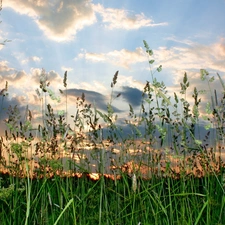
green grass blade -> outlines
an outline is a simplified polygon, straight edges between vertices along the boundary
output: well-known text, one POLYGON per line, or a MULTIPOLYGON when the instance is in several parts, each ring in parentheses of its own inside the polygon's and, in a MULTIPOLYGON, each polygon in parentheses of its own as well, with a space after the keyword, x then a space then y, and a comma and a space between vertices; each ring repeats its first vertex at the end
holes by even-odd
POLYGON ((206 207, 208 203, 208 199, 204 204, 200 212, 199 213, 194 225, 197 225, 199 222, 203 212, 206 207))
POLYGON ((57 225, 59 221, 63 214, 66 210, 73 202, 74 201, 73 198, 71 199, 70 200, 67 204, 63 210, 60 214, 56 221, 55 221, 54 225, 57 225))

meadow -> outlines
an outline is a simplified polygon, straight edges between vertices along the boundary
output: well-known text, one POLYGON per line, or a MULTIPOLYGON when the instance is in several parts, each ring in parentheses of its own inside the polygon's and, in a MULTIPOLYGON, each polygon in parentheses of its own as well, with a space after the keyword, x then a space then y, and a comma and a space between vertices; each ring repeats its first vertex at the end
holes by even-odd
POLYGON ((180 84, 180 92, 169 93, 164 83, 157 80, 155 74, 161 72, 162 66, 155 67, 154 55, 147 42, 143 41, 149 66, 151 81, 147 81, 143 88, 141 105, 138 111, 130 105, 126 118, 121 118, 115 113, 113 108, 114 100, 122 96, 115 92, 119 71, 114 74, 111 84, 111 97, 104 112, 97 109, 94 104, 87 102, 84 94, 78 96, 74 106, 76 110, 74 115, 68 115, 67 106, 68 97, 67 92, 67 71, 62 81, 63 88, 58 95, 53 92, 45 72, 40 75, 40 85, 36 92, 40 102, 40 109, 39 124, 33 117, 31 109, 27 106, 25 113, 21 113, 17 106, 11 106, 6 110, 3 104, 9 96, 7 82, 1 92, 0 119, 3 112, 7 110, 8 118, 4 120, 5 126, 5 133, 0 139, 0 225, 35 224, 39 225, 95 224, 120 225, 124 224, 143 225, 170 225, 174 224, 181 225, 214 225, 225 224, 225 197, 224 188, 225 184, 224 159, 224 129, 225 85, 220 75, 213 76, 204 69, 199 70, 199 78, 206 84, 207 90, 199 90, 195 87, 191 91, 187 72, 180 84), (62 98, 65 103, 65 110, 55 110, 49 102, 58 103, 62 98), (213 90, 213 83, 217 79, 220 83, 221 94, 213 90))

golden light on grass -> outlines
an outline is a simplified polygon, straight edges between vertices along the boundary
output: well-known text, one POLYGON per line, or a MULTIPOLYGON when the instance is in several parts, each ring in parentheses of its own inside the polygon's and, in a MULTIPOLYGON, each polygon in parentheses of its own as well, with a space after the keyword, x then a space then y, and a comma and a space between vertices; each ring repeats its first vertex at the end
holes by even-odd
POLYGON ((101 176, 97 173, 91 173, 90 172, 89 177, 94 180, 98 180, 100 177, 101 176))
MULTIPOLYGON (((110 157, 105 159, 105 175, 109 178, 116 179, 120 177, 120 173, 125 173, 132 177, 134 173, 137 175, 150 180, 153 174, 164 176, 174 176, 185 172, 185 174, 192 174, 196 176, 203 176, 208 169, 209 173, 212 170, 218 171, 221 167, 221 160, 225 160, 224 152, 224 148, 220 146, 216 146, 217 151, 212 153, 210 149, 203 153, 193 154, 184 157, 182 154, 176 155, 174 152, 173 154, 167 149, 156 150, 150 147, 150 142, 144 142, 140 140, 133 142, 128 141, 128 142, 112 144, 107 140, 103 141, 104 150, 104 154, 110 157)), ((6 141, 9 147, 2 148, 1 153, 2 157, 5 161, 1 166, 1 171, 5 171, 12 172, 14 167, 14 174, 18 174, 22 175, 25 171, 26 165, 27 164, 29 168, 29 177, 37 176, 38 173, 46 172, 51 176, 55 173, 58 175, 66 175, 70 176, 73 173, 83 172, 78 168, 84 166, 83 171, 89 172, 91 178, 96 180, 99 179, 98 169, 100 161, 100 155, 103 150, 100 144, 94 147, 86 141, 71 152, 69 148, 60 142, 59 148, 54 154, 40 147, 41 152, 35 153, 35 145, 36 139, 34 139, 27 148, 23 148, 23 152, 19 153, 15 152, 17 148, 23 147, 23 145, 16 142, 6 141), (85 144, 88 148, 84 149, 81 147, 85 144), (71 163, 72 167, 65 165, 71 163), (9 148, 14 144, 15 144, 13 148, 9 148), (57 167, 63 167, 60 169, 57 167)), ((48 146, 45 142, 44 147, 48 146)), ((22 143, 23 140, 18 139, 22 143)), ((61 140, 57 137, 59 141, 61 140)))

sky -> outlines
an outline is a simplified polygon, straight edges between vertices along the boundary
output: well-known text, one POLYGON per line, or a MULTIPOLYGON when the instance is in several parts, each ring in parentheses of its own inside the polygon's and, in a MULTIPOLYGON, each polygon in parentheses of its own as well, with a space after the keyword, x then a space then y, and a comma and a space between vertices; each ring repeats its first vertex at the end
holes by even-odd
MULTIPOLYGON (((163 81, 168 89, 169 95, 173 96, 173 92, 179 92, 184 73, 186 71, 191 84, 190 91, 194 88, 204 89, 206 85, 200 79, 200 69, 206 69, 212 77, 219 73, 221 77, 225 79, 225 0, 218 0, 214 1, 208 0, 161 0, 157 1, 145 0, 138 1, 134 0, 56 0, 52 1, 40 0, 3 0, 0 18, 0 41, 5 44, 0 46, 0 89, 4 89, 6 81, 8 82, 8 95, 1 104, 1 108, 5 109, 10 105, 17 105, 23 112, 29 106, 34 118, 40 116, 40 100, 35 92, 39 85, 42 70, 44 70, 50 83, 49 88, 59 95, 59 89, 64 90, 63 79, 65 71, 67 71, 68 109, 68 115, 73 115, 75 111, 75 99, 84 93, 87 101, 93 104, 99 109, 104 111, 111 97, 111 83, 115 72, 119 70, 117 83, 114 88, 115 95, 121 92, 121 96, 113 101, 114 111, 122 118, 127 118, 130 103, 136 110, 140 109, 141 95, 146 81, 152 81, 148 60, 143 43, 143 39, 147 42, 154 53, 153 57, 155 61, 152 70, 162 64, 162 72, 153 74, 159 82, 163 81)), ((54 103, 53 107, 59 110, 65 109, 65 99, 61 98, 61 103, 54 103)), ((223 89, 216 80, 214 86, 218 91, 223 89)), ((2 110, 1 115, 3 120, 6 116, 6 110, 2 110)), ((201 97, 206 101, 207 97, 201 97)), ((191 98, 191 94, 186 97, 191 98)))

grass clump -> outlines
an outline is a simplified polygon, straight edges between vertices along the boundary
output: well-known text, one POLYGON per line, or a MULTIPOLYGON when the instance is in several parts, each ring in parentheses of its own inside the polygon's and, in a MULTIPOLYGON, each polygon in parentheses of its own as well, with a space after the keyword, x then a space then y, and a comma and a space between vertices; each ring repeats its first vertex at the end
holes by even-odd
MULTIPOLYGON (((169 93, 164 83, 157 80, 154 74, 162 71, 162 66, 155 67, 154 54, 145 40, 144 45, 150 69, 151 81, 147 81, 143 89, 139 111, 130 104, 127 118, 123 122, 126 126, 122 126, 121 120, 114 111, 113 103, 114 99, 119 98, 122 93, 115 93, 114 89, 119 75, 119 70, 114 74, 111 86, 111 97, 105 111, 100 111, 93 105, 87 102, 84 93, 76 98, 74 114, 69 118, 67 106, 68 101, 67 78, 67 71, 64 75, 63 84, 64 91, 60 89, 57 96, 50 87, 50 83, 44 70, 40 76, 40 86, 36 92, 40 102, 40 119, 38 123, 34 120, 31 109, 27 106, 23 117, 17 106, 9 106, 8 111, 8 117, 5 121, 6 127, 5 135, 0 138, 0 158, 1 168, 0 191, 0 224, 133 224, 224 224, 224 163, 222 159, 224 136, 224 94, 225 88, 222 78, 216 74, 223 88, 222 95, 210 89, 214 79, 206 70, 200 70, 200 76, 203 82, 207 82, 209 88, 210 102, 205 103, 201 101, 201 94, 208 90, 199 90, 195 87, 190 95, 190 82, 186 72, 180 85, 180 92, 169 93), (65 102, 65 110, 57 110, 49 103, 58 104, 62 98, 65 102), (206 112, 202 113, 202 104, 204 104, 206 112), (222 96, 220 102, 217 96, 222 96), (204 131, 201 127, 204 122, 204 131)), ((5 87, 0 93, 2 110, 8 87, 8 82, 5 87)))

